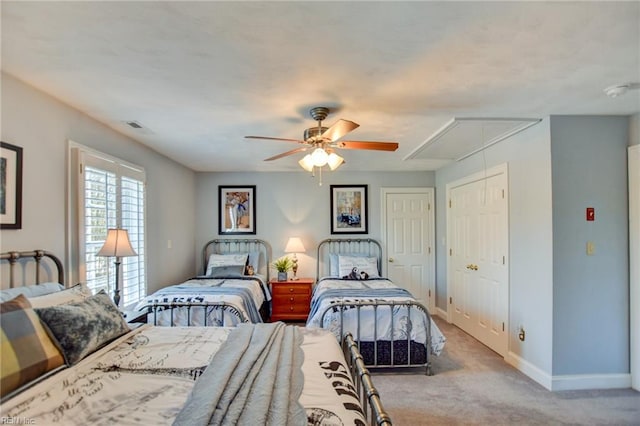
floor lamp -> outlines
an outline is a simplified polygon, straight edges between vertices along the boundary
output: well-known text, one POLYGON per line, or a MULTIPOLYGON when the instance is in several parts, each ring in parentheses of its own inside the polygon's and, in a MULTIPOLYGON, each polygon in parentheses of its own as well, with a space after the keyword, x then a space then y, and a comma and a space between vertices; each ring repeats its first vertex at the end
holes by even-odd
POLYGON ((134 250, 129 239, 128 231, 124 229, 109 229, 105 243, 96 256, 111 257, 115 257, 116 274, 115 279, 115 287, 113 299, 116 306, 119 306, 120 298, 120 288, 119 284, 120 268, 120 258, 125 257, 136 256, 137 254, 134 250))

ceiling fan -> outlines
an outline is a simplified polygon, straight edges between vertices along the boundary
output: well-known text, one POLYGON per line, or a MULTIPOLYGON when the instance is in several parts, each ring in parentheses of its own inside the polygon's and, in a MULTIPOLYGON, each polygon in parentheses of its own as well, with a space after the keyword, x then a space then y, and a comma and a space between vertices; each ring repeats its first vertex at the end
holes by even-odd
POLYGON ((398 147, 398 142, 351 141, 339 141, 343 136, 357 128, 359 124, 348 120, 340 119, 330 127, 323 127, 322 122, 331 111, 326 107, 315 107, 310 110, 311 117, 318 122, 318 126, 307 128, 304 132, 304 139, 294 139, 258 136, 244 136, 248 139, 259 139, 292 142, 304 145, 299 147, 263 160, 272 161, 291 155, 313 149, 313 153, 306 156, 298 163, 307 171, 312 171, 314 167, 321 167, 328 164, 332 171, 345 161, 333 151, 336 149, 395 151, 398 147))

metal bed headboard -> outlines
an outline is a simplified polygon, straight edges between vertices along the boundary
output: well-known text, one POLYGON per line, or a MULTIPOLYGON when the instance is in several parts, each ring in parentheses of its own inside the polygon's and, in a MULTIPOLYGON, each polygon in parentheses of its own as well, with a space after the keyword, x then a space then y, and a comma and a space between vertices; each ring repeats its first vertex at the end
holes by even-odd
POLYGON ((329 275, 330 271, 330 267, 329 254, 355 255, 364 255, 377 258, 377 263, 378 271, 382 272, 382 248, 380 243, 376 240, 369 238, 341 238, 337 239, 325 239, 320 242, 317 249, 317 260, 316 281, 321 278, 329 275))
MULTIPOLYGON (((44 250, 35 250, 31 251, 14 251, 2 253, 0 255, 0 260, 7 260, 9 263, 9 288, 15 287, 15 272, 16 264, 21 263, 26 270, 26 262, 19 262, 20 259, 27 258, 35 261, 35 284, 41 284, 41 270, 47 271, 49 276, 51 276, 52 269, 46 265, 49 263, 42 263, 42 258, 48 258, 54 263, 57 270, 57 282, 63 285, 65 284, 64 277, 64 269, 61 260, 56 256, 54 254, 44 250)), ((24 282, 20 285, 27 285, 30 283, 24 282)))
POLYGON ((266 277, 268 283, 269 281, 269 276, 271 257, 271 247, 266 241, 259 239, 237 239, 214 239, 207 242, 202 249, 203 273, 205 275, 209 256, 212 254, 245 253, 256 251, 260 252, 259 270, 255 272, 266 277))

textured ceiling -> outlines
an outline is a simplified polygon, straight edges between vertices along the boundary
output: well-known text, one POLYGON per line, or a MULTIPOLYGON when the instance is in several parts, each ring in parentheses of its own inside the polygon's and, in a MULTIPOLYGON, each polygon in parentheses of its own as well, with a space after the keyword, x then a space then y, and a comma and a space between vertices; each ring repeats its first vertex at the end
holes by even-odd
POLYGON ((296 147, 292 143, 244 139, 245 134, 299 139, 305 128, 315 125, 308 112, 313 106, 328 106, 333 111, 323 124, 329 125, 341 117, 361 124, 343 139, 397 141, 401 145, 397 152, 341 151, 347 162, 340 170, 431 170, 449 161, 424 158, 404 159, 453 117, 506 117, 541 118, 551 115, 596 114, 626 115, 640 112, 640 89, 609 99, 602 90, 610 85, 640 81, 640 2, 240 2, 188 1, 124 2, 15 2, 1 1, 2 70, 197 171, 297 171, 300 154, 268 163, 261 160, 296 147), (124 122, 138 121, 145 129, 133 130, 124 122))

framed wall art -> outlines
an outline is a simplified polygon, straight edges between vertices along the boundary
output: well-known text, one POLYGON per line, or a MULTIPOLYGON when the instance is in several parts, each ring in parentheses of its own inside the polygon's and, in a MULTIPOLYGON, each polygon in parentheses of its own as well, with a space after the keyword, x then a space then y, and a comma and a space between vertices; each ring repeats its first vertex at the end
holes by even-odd
POLYGON ((23 148, 4 142, 0 142, 1 149, 0 158, 0 229, 21 229, 22 203, 22 176, 23 148))
POLYGON ((367 210, 367 185, 330 185, 331 197, 331 234, 364 234, 368 233, 367 226, 368 217, 367 210))
POLYGON ((252 186, 219 186, 219 234, 229 235, 252 234, 256 234, 256 185, 252 186))

